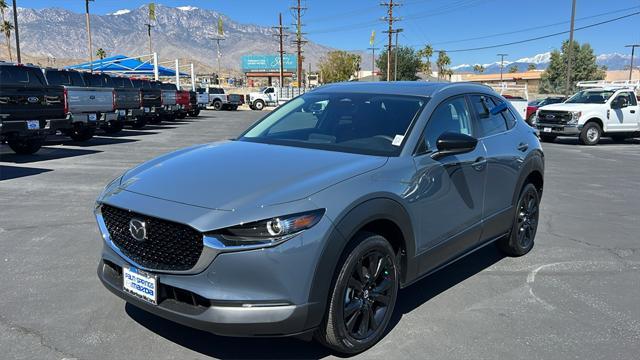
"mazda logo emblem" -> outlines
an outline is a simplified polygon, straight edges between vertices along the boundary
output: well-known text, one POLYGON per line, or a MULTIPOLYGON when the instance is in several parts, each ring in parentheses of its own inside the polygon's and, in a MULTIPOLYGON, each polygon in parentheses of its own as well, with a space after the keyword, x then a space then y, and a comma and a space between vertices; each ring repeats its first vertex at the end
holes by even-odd
POLYGON ((141 242, 146 240, 147 238, 147 233, 146 224, 145 222, 138 219, 132 218, 129 223, 129 231, 132 237, 136 240, 141 242))

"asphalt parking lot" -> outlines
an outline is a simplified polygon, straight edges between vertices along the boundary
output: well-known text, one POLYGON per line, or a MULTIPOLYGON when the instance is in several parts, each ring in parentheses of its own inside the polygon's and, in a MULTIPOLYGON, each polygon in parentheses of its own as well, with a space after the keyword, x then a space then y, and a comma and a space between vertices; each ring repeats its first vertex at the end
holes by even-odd
MULTIPOLYGON (((400 292, 400 297, 389 333, 381 342, 357 358, 486 359, 639 359, 640 349, 640 140, 617 144, 606 141, 595 147, 578 146, 575 139, 562 139, 556 144, 545 144, 547 167, 540 222, 534 250, 522 258, 505 258, 491 245, 400 292)), ((126 130, 114 136, 100 135, 84 145, 54 136, 36 156, 16 156, 3 144, 0 149, 0 347, 2 359, 163 359, 222 358, 320 358, 333 356, 321 346, 293 339, 241 339, 220 337, 177 325, 125 304, 102 287, 95 272, 102 244, 92 215, 93 201, 108 181, 140 162, 181 147, 234 137, 264 113, 248 111, 230 112, 204 111, 199 117, 138 130, 126 130)))

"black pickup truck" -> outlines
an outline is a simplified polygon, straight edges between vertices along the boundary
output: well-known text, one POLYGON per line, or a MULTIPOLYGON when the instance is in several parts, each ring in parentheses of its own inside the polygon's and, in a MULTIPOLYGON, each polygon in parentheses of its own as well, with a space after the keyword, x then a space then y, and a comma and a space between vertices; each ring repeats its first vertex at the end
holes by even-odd
POLYGON ((115 102, 117 115, 124 123, 134 125, 138 119, 144 115, 143 104, 142 106, 141 90, 135 87, 131 79, 127 77, 119 76, 110 76, 116 92, 116 98, 115 102))
POLYGON ((142 98, 141 104, 144 112, 132 126, 132 127, 137 128, 144 127, 147 122, 153 123, 157 123, 161 122, 160 112, 159 111, 162 106, 161 88, 154 88, 149 80, 141 79, 132 79, 134 87, 140 89, 142 98))
POLYGON ((32 154, 38 151, 42 145, 47 135, 54 133, 58 130, 67 131, 71 126, 70 120, 66 118, 64 91, 62 86, 49 86, 41 70, 34 66, 0 62, 0 141, 8 143, 12 150, 19 154, 32 154))

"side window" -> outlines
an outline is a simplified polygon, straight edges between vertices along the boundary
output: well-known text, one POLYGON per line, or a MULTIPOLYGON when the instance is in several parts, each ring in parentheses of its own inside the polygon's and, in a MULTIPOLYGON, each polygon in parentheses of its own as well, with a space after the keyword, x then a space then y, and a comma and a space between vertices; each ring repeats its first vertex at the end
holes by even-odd
POLYGON ((479 137, 485 137, 503 132, 507 130, 507 126, 503 115, 499 113, 493 115, 490 110, 495 106, 488 96, 478 95, 471 96, 471 101, 478 117, 478 121, 479 137))
POLYGON ((424 150, 433 151, 437 150, 436 143, 437 139, 445 132, 449 132, 460 133, 468 135, 472 135, 471 122, 471 116, 464 97, 458 97, 446 100, 440 104, 438 106, 431 116, 426 126, 423 136, 424 146, 424 150))
POLYGON ((614 103, 618 103, 621 106, 633 106, 637 105, 637 100, 636 102, 635 96, 632 96, 632 93, 627 92, 623 92, 618 95, 614 101, 614 103))
MULTIPOLYGON (((511 109, 511 108, 507 107, 504 111, 500 112, 500 113, 504 118, 506 122, 507 126, 508 129, 512 129, 516 124, 516 118, 511 109)), ((503 105, 503 101, 497 98, 492 98, 493 102, 495 106, 503 105)))
POLYGON ((265 94, 272 93, 274 93, 274 88, 268 88, 265 90, 265 94))

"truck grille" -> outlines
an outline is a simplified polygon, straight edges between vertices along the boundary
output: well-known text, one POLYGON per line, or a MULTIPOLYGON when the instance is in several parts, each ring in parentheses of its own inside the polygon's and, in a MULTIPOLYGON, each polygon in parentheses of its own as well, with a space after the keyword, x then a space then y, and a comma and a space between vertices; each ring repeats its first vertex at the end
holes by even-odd
POLYGON ((538 114, 538 123, 553 124, 565 124, 571 120, 572 114, 568 112, 563 111, 540 110, 538 114))
POLYGON ((107 205, 103 205, 101 211, 112 242, 118 247, 123 254, 141 266, 149 269, 179 271, 189 270, 196 264, 203 250, 203 238, 201 233, 188 226, 124 210, 107 205), (130 234, 129 223, 132 218, 145 222, 148 237, 142 241, 137 240, 130 234))

